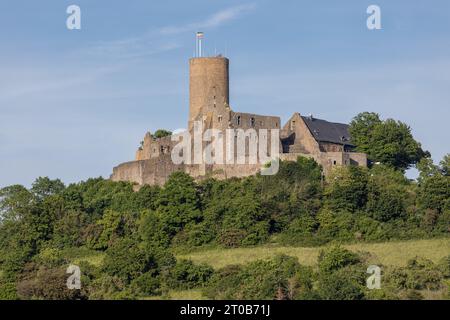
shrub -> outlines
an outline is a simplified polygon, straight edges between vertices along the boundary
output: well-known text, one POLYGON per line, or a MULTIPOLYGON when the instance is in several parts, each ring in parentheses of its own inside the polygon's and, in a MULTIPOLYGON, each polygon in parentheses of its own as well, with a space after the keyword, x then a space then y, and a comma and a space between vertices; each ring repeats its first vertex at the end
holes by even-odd
POLYGON ((443 276, 447 278, 450 278, 450 254, 448 257, 442 258, 439 264, 440 271, 441 271, 443 276))
POLYGON ((347 267, 334 271, 336 272, 322 274, 319 276, 318 287, 318 292, 321 299, 328 300, 359 300, 364 298, 364 284, 365 276, 364 271, 351 267, 347 267))
POLYGON ((318 260, 319 269, 320 273, 329 274, 342 268, 346 266, 355 264, 360 261, 358 255, 346 249, 339 246, 334 246, 320 252, 318 260))
POLYGON ((288 280, 288 283, 286 288, 287 298, 291 300, 307 300, 316 299, 320 298, 318 294, 314 289, 314 283, 316 275, 311 267, 300 266, 299 269, 293 277, 288 280))
POLYGON ((158 295, 160 292, 161 283, 160 279, 156 274, 151 272, 148 272, 141 275, 135 279, 131 283, 131 288, 134 293, 139 296, 149 296, 158 295))
POLYGON ((367 208, 368 215, 377 220, 384 222, 400 217, 404 214, 405 210, 403 201, 404 197, 404 193, 396 188, 390 187, 386 187, 372 186, 368 197, 367 208))
POLYGON ((35 261, 39 264, 43 265, 47 267, 55 267, 60 266, 66 263, 66 258, 65 260, 63 256, 61 250, 54 248, 43 248, 39 253, 39 254, 34 257, 34 261, 35 261))
POLYGON ((367 190, 368 176, 366 168, 352 166, 346 167, 336 167, 327 179, 327 185, 325 189, 325 194, 328 204, 335 210, 343 210, 354 211, 362 208, 365 206, 367 199, 367 190))
POLYGON ((72 290, 67 288, 67 280, 66 267, 50 268, 42 266, 36 268, 30 265, 30 270, 23 273, 21 278, 17 284, 17 290, 18 296, 22 299, 35 299, 58 300, 68 300, 81 299, 86 298, 82 295, 81 290, 75 289, 72 290))
POLYGON ((88 226, 88 219, 87 215, 83 212, 79 210, 69 210, 59 219, 55 221, 53 233, 53 237, 52 241, 54 246, 63 247, 79 246, 85 244, 87 240, 86 234, 87 236, 86 230, 88 226))
POLYGON ((334 212, 327 207, 323 207, 317 215, 317 219, 319 223, 318 235, 328 240, 340 239, 341 240, 352 240, 354 237, 353 229, 355 216, 352 213, 345 211, 334 212))
POLYGON ((103 265, 103 271, 111 276, 115 276, 123 280, 126 285, 132 280, 151 269, 156 267, 156 264, 152 255, 146 252, 142 249, 138 247, 137 243, 130 239, 123 239, 118 241, 111 247, 106 250, 106 254, 103 265))
POLYGON ((159 129, 157 130, 156 130, 154 134, 151 136, 155 139, 157 139, 172 135, 172 132, 164 129, 159 129))
POLYGON ((245 238, 247 234, 248 233, 243 230, 237 229, 231 229, 227 230, 223 230, 219 235, 218 238, 218 243, 227 248, 239 247, 245 238))
POLYGON ((316 232, 319 224, 315 218, 307 215, 294 219, 289 225, 286 231, 280 234, 280 238, 279 239, 281 243, 293 245, 314 245, 321 244, 321 240, 316 237, 316 232))
POLYGON ((182 289, 190 289, 196 287, 203 286, 207 282, 214 272, 213 268, 206 264, 196 265, 190 260, 180 260, 170 271, 168 281, 168 285, 173 288, 182 289))
POLYGON ((220 270, 215 273, 204 292, 207 297, 215 299, 250 299, 259 300, 279 298, 280 292, 283 297, 287 296, 288 280, 293 277, 298 270, 299 266, 297 259, 289 256, 281 255, 268 261, 260 260, 252 262, 247 265, 242 267, 230 266, 220 270))
POLYGON ((374 219, 369 217, 362 211, 355 216, 355 220, 354 231, 361 233, 361 239, 366 240, 384 240, 389 239, 390 236, 383 227, 382 223, 374 219))
POLYGON ((411 259, 406 267, 399 267, 395 268, 390 272, 386 274, 386 282, 398 290, 421 290, 425 289, 432 290, 439 290, 442 286, 442 282, 443 277, 442 273, 436 265, 430 260, 419 258, 411 259))
POLYGON ((420 206, 423 208, 433 209, 437 210, 441 212, 450 207, 450 176, 445 176, 440 174, 436 174, 430 177, 429 177, 420 185, 418 198, 420 206))
POLYGON ((93 281, 90 286, 89 290, 90 294, 89 298, 95 300, 117 300, 132 299, 137 298, 133 292, 120 278, 114 276, 104 275, 102 277, 93 281))
POLYGON ((18 299, 16 287, 16 283, 12 282, 6 282, 0 281, 0 300, 14 300, 18 299))

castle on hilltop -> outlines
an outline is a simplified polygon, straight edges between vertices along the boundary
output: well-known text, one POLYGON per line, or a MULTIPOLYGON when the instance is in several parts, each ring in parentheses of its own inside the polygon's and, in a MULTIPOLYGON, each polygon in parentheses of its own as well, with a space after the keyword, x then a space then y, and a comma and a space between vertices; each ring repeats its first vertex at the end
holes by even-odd
MULTIPOLYGON (((334 166, 351 165, 367 166, 367 154, 355 152, 348 129, 348 124, 335 123, 296 113, 281 127, 280 117, 237 112, 231 110, 229 98, 229 60, 223 56, 205 57, 200 56, 189 59, 190 73, 190 93, 188 131, 193 133, 195 121, 200 122, 204 131, 208 129, 226 130, 231 129, 254 130, 259 133, 262 129, 279 131, 279 141, 269 141, 269 145, 275 142, 279 145, 279 160, 294 161, 300 156, 312 158, 322 166, 326 175, 334 166)), ((171 136, 155 138, 148 132, 136 153, 135 160, 121 164, 114 168, 111 177, 112 181, 130 181, 138 184, 163 185, 167 180, 170 174, 176 171, 184 171, 196 179, 211 177, 222 179, 233 177, 243 177, 256 174, 261 170, 261 164, 241 163, 226 164, 222 163, 176 164, 172 161, 171 153, 178 142, 171 136)))

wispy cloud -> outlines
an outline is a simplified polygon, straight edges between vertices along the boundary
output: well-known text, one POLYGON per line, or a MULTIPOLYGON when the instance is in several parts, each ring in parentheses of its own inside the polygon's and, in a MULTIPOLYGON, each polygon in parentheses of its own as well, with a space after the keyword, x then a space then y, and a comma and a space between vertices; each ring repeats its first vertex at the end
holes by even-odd
POLYGON ((164 27, 159 30, 161 34, 166 35, 180 34, 181 33, 188 32, 197 31, 201 29, 205 29, 218 27, 222 25, 238 18, 246 13, 251 11, 256 8, 256 3, 250 3, 248 4, 240 5, 228 8, 215 13, 203 21, 195 22, 184 25, 178 26, 168 26, 164 27))
POLYGON ((189 32, 194 32, 200 30, 205 30, 219 27, 234 20, 255 9, 256 5, 255 2, 231 7, 219 11, 212 14, 203 20, 189 23, 182 25, 172 25, 150 30, 145 33, 138 36, 118 40, 98 42, 88 48, 84 49, 83 52, 91 56, 96 56, 104 58, 123 59, 133 59, 165 52, 173 50, 182 46, 181 42, 173 38, 174 36, 189 32))

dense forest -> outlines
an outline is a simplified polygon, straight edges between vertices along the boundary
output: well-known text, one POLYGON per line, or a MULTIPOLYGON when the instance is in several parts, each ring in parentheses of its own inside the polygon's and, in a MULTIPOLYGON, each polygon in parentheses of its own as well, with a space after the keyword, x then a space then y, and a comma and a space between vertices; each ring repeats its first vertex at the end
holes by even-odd
POLYGON ((371 161, 368 167, 336 167, 330 176, 324 177, 320 166, 313 160, 299 157, 296 162, 281 162, 279 174, 272 176, 257 176, 220 181, 209 178, 197 182, 183 172, 175 172, 163 187, 144 186, 135 192, 132 183, 118 182, 97 178, 66 186, 59 180, 39 177, 29 189, 17 184, 0 189, 0 299, 135 299, 155 296, 166 297, 168 290, 200 288, 205 297, 212 299, 383 299, 420 298, 419 289, 441 289, 449 284, 450 272, 450 256, 437 263, 419 257, 405 262, 405 266, 385 270, 386 285, 379 290, 368 290, 365 286, 367 264, 364 253, 354 253, 342 247, 339 243, 367 242, 448 237, 450 230, 450 158, 449 154, 437 165, 413 138, 408 125, 394 120, 381 120, 377 114, 364 113, 356 116, 351 124, 351 133, 360 151, 367 152, 371 161), (230 248, 255 246, 274 242, 288 246, 325 246, 314 267, 301 265, 295 258, 279 254, 268 260, 260 260, 244 265, 232 265, 219 269, 175 257, 178 251, 188 252, 210 247, 230 248), (66 267, 75 262, 81 268, 81 290, 69 290, 66 286, 66 267), (102 262, 97 264, 77 258, 101 252, 102 262), (406 179, 405 170, 415 166, 420 174, 417 180, 406 179))

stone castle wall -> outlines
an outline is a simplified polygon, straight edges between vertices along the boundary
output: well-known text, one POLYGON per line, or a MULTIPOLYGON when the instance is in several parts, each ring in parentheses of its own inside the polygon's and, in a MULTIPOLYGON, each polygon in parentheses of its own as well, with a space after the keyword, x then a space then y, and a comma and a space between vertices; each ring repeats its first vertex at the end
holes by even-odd
POLYGON ((171 174, 177 171, 182 171, 187 173, 197 180, 201 180, 210 177, 218 179, 227 179, 233 177, 244 177, 258 173, 262 166, 258 164, 249 164, 248 157, 245 164, 228 165, 224 164, 204 165, 192 164, 188 165, 184 164, 176 165, 171 160, 170 155, 162 155, 161 157, 144 160, 133 161, 121 164, 114 168, 110 179, 113 181, 129 181, 141 185, 147 184, 150 185, 156 185, 163 186, 171 174))
MULTIPOLYGON (((367 165, 367 158, 365 154, 349 152, 341 144, 322 142, 316 140, 299 113, 295 113, 282 128, 280 117, 237 112, 234 112, 230 106, 229 91, 229 60, 223 57, 191 58, 189 62, 190 74, 190 88, 188 131, 194 137, 193 130, 195 122, 200 121, 204 131, 208 129, 217 129, 222 131, 223 139, 226 139, 225 129, 242 129, 246 131, 253 128, 259 136, 260 129, 280 129, 279 151, 281 160, 294 161, 300 156, 313 158, 322 166, 326 175, 334 166, 343 165, 367 165)), ((135 161, 124 163, 114 168, 110 179, 117 181, 130 181, 138 184, 163 185, 167 180, 171 173, 179 170, 187 173, 196 179, 202 179, 209 177, 224 179, 235 177, 243 177, 255 174, 261 170, 261 164, 249 164, 248 158, 251 141, 247 138, 245 144, 246 164, 224 164, 200 165, 186 164, 176 165, 172 162, 171 153, 178 141, 171 141, 171 136, 155 139, 147 132, 140 148, 136 152, 135 161)), ((236 161, 238 132, 234 137, 234 158, 236 161)), ((268 134, 267 154, 271 151, 270 131, 268 134)), ((203 151, 208 143, 203 141, 203 151)), ((226 146, 222 153, 226 155, 226 146)))

